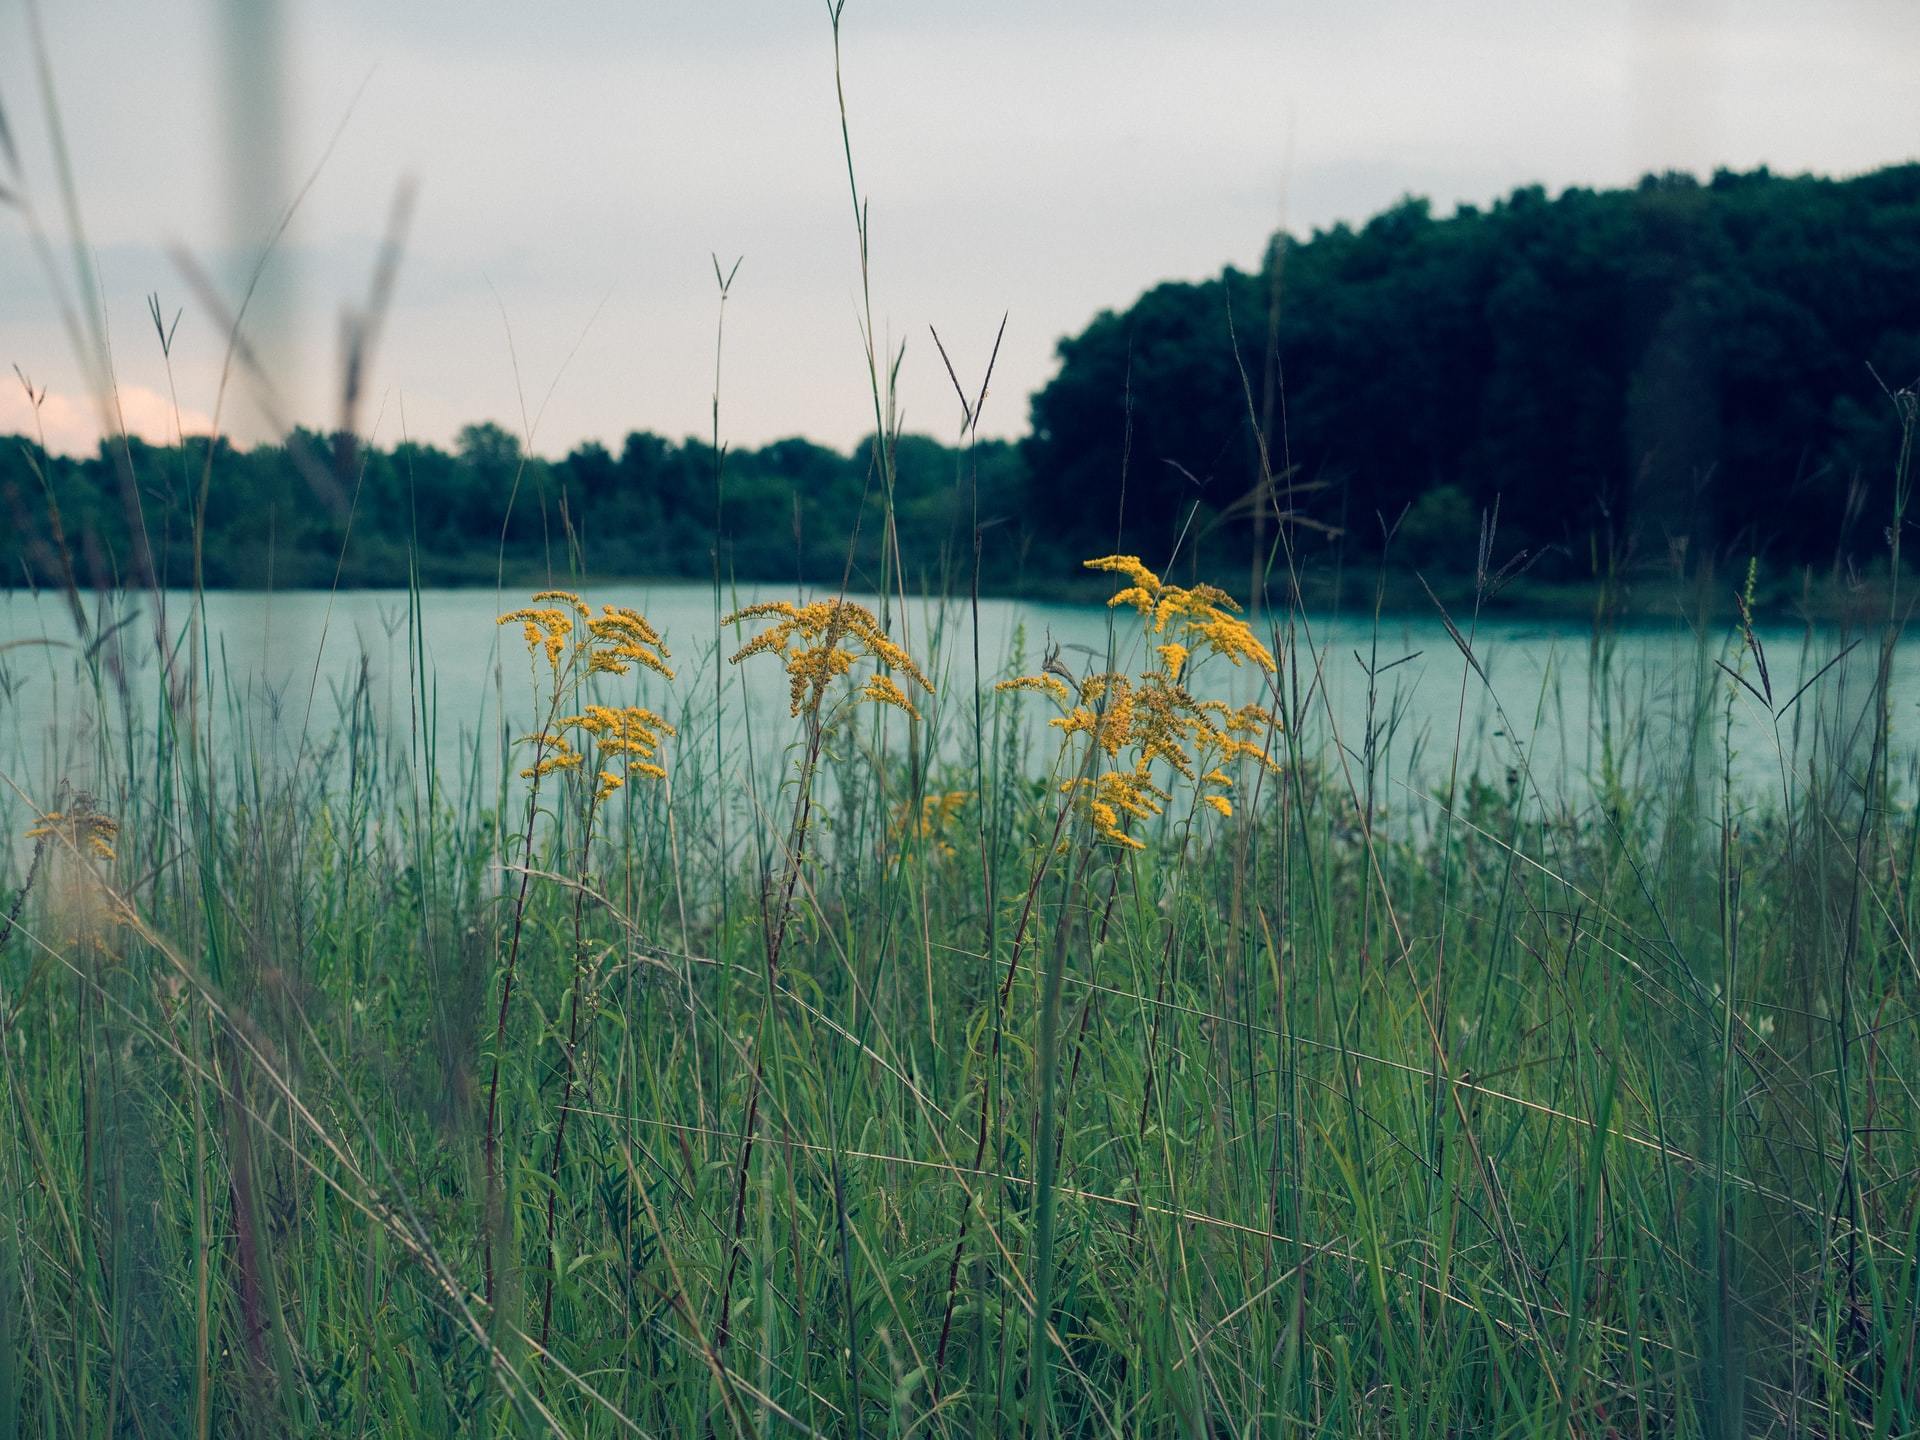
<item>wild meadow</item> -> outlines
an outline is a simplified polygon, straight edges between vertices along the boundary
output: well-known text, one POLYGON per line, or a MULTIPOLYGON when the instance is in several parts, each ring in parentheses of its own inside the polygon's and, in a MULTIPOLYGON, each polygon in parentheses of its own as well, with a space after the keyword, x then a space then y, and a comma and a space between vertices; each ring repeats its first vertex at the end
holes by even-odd
MULTIPOLYGON (((1886 703, 1895 626, 1873 625, 1794 666, 1747 628, 1708 634, 1661 717, 1616 712, 1605 625, 1592 636, 1602 766, 1577 795, 1542 789, 1524 762, 1386 801, 1381 723, 1309 751, 1319 666, 1311 619, 1163 580, 1135 557, 1097 558, 1115 586, 1107 657, 1041 655, 961 694, 934 685, 938 656, 876 610, 832 595, 723 613, 714 636, 664 637, 638 612, 552 591, 502 613, 500 665, 520 706, 497 780, 414 734, 379 734, 367 687, 343 694, 295 764, 264 765, 204 657, 157 696, 118 696, 106 645, 74 651, 75 708, 97 703, 83 771, 42 792, 9 775, 11 813, 28 817, 7 884, 0 1216, 0 1409, 15 1433, 266 1434, 1909 1434, 1915 1425, 1914 752, 1886 703), (754 666, 786 685, 789 723, 722 743, 718 718, 754 666), (1771 736, 1776 785, 1733 784, 1734 736, 1771 736), (1683 756, 1658 791, 1628 788, 1637 747, 1683 756), (745 746, 773 757, 777 787, 744 786, 745 746), (1220 699, 1250 675, 1260 701, 1220 699)), ((1482 684, 1469 617, 1458 618, 1460 693, 1482 684)))
MULTIPOLYGON (((83 586, 71 546, 52 553, 65 626, 0 658, 59 681, 61 738, 0 779, 0 1435, 1109 1436, 1888 1436, 1920 1434, 1920 716, 1894 699, 1912 580, 1902 557, 1917 405, 1894 397, 1903 440, 1879 571, 1836 579, 1851 607, 1785 641, 1751 614, 1761 567, 1718 578, 1700 558, 1675 584, 1692 662, 1650 678, 1620 661, 1622 574, 1599 571, 1583 647, 1582 773, 1537 772, 1528 742, 1558 697, 1495 684, 1479 622, 1504 580, 1488 518, 1465 601, 1441 605, 1451 728, 1402 766, 1392 646, 1336 650, 1311 604, 1283 465, 1261 450, 1262 552, 1222 588, 1196 573, 1181 533, 1154 554, 1089 554, 1084 571, 1109 588, 1103 645, 981 653, 979 474, 968 465, 987 385, 964 386, 951 492, 970 523, 943 557, 905 552, 892 509, 900 427, 865 288, 868 230, 843 108, 875 425, 863 518, 838 583, 744 603, 714 547, 710 623, 671 634, 638 607, 607 603, 581 544, 560 546, 547 586, 465 593, 494 625, 498 723, 447 746, 417 584, 396 629, 400 670, 294 696, 287 754, 206 622, 197 543, 191 589, 83 586), (1358 727, 1335 720, 1326 677, 1358 664, 1371 697, 1358 727), (1501 724, 1483 746, 1464 717, 1491 703, 1501 724), (780 688, 773 713, 747 705, 749 683, 780 688)), ((716 374, 713 502, 727 485, 716 374)), ((188 489, 220 484, 213 445, 188 489)))

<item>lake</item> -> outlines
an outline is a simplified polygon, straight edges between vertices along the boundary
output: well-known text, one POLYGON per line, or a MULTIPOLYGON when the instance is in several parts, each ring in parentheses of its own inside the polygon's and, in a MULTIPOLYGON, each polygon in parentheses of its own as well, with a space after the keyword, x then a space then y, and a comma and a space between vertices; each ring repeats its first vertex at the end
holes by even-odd
MULTIPOLYGON (((1452 774, 1522 791, 1536 804, 1579 806, 1591 793, 1609 739, 1624 786, 1658 797, 1682 777, 1704 684, 1710 687, 1710 773, 1720 774, 1720 734, 1729 736, 1735 785, 1757 795, 1774 794, 1814 756, 1845 755, 1867 731, 1877 636, 1868 636, 1790 706, 1794 693, 1853 638, 1781 625, 1760 632, 1767 676, 1730 629, 1702 636, 1681 625, 1635 625, 1615 632, 1602 666, 1589 627, 1499 616, 1473 626, 1474 671, 1438 614, 1383 619, 1344 614, 1313 618, 1295 628, 1281 687, 1301 745, 1357 791, 1365 788, 1370 729, 1376 805, 1423 812, 1452 774), (1742 671, 1758 696, 1715 667, 1715 659, 1742 671)), ((300 764, 321 753, 350 702, 372 720, 397 765, 419 765, 430 736, 444 778, 452 756, 479 760, 467 781, 490 786, 498 775, 503 738, 531 729, 535 680, 516 627, 498 627, 495 616, 525 597, 475 589, 420 592, 415 632, 406 591, 213 593, 204 599, 217 733, 271 764, 300 764)), ((64 597, 13 591, 0 596, 0 764, 12 786, 40 800, 63 780, 87 787, 101 748, 149 750, 162 692, 154 623, 164 603, 169 643, 177 644, 192 602, 187 594, 93 598, 88 621, 102 673, 96 689, 64 597)), ((770 659, 720 669, 727 696, 719 747, 714 744, 715 612, 711 587, 675 584, 590 586, 586 598, 640 608, 666 634, 680 676, 671 688, 651 676, 607 677, 606 703, 648 703, 681 725, 668 759, 677 783, 773 773, 795 735, 784 676, 770 659)), ((1050 644, 1075 671, 1106 668, 1110 633, 1121 638, 1120 665, 1138 669, 1142 645, 1131 617, 1101 607, 990 599, 979 604, 978 647, 987 681, 1037 667, 1050 644)), ((971 765, 974 626, 968 605, 910 601, 893 631, 926 666, 940 694, 927 708, 934 762, 971 765)), ((1897 748, 1920 719, 1920 656, 1906 639, 1896 647, 1891 695, 1897 748)), ((1261 676, 1213 659, 1192 682, 1197 693, 1242 701, 1261 694, 1261 676)), ((1020 714, 1035 755, 1048 756, 1044 701, 1024 696, 1020 714)), ((728 605, 792 595, 780 586, 752 586, 729 596, 728 605)))

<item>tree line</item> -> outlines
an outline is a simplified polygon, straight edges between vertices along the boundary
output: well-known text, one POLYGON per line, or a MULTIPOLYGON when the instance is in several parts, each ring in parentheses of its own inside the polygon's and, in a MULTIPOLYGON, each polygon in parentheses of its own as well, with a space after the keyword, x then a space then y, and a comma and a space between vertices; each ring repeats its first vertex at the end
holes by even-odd
POLYGON ((719 454, 708 443, 634 432, 616 450, 590 441, 557 460, 527 454, 514 434, 488 422, 465 427, 450 448, 300 431, 249 451, 190 437, 180 448, 115 439, 87 458, 50 455, 25 438, 0 444, 0 497, 11 531, 5 584, 192 583, 231 587, 469 583, 580 566, 611 576, 774 580, 877 583, 887 490, 910 583, 966 589, 975 574, 990 591, 1045 591, 1070 583, 1079 557, 1120 548, 1164 564, 1177 546, 1186 567, 1242 590, 1294 560, 1388 558, 1438 573, 1474 567, 1482 517, 1498 507, 1501 553, 1527 550, 1540 576, 1576 581, 1604 568, 1717 552, 1840 570, 1884 549, 1895 506, 1903 390, 1920 378, 1920 163, 1841 180, 1755 172, 1651 176, 1627 191, 1519 189, 1497 203, 1442 215, 1412 197, 1363 224, 1274 237, 1259 268, 1157 287, 1059 342, 1057 374, 1032 398, 1030 434, 960 450, 910 434, 842 453, 798 438, 719 454))
MULTIPOLYGON (((53 456, 22 440, 0 446, 0 486, 17 549, 7 582, 110 584, 192 585, 195 577, 194 531, 205 491, 200 577, 212 588, 343 586, 462 584, 581 572, 635 578, 711 578, 716 561, 727 578, 877 585, 886 512, 882 472, 869 445, 848 454, 798 439, 720 453, 704 441, 632 432, 617 451, 588 441, 556 461, 529 454, 516 435, 491 422, 463 426, 450 449, 411 441, 384 448, 299 429, 279 444, 243 449, 190 436, 180 448, 115 439, 88 458, 53 456)), ((889 440, 893 519, 912 584, 965 589, 973 580, 972 533, 976 502, 984 522, 1019 512, 1025 497, 1017 446, 993 440, 960 451, 916 435, 889 440)), ((1001 591, 1022 588, 1020 552, 996 545, 983 560, 984 584, 1001 591)))
POLYGON ((1401 559, 1423 566, 1472 566, 1481 516, 1497 505, 1505 548, 1533 550, 1547 573, 1575 578, 1609 562, 1659 564, 1686 550, 1758 554, 1784 566, 1843 564, 1887 545, 1905 388, 1920 380, 1920 163, 1844 180, 1751 173, 1652 176, 1624 191, 1519 189, 1497 204, 1436 217, 1427 201, 1408 199, 1356 229, 1340 224, 1298 242, 1277 238, 1258 272, 1231 269, 1203 284, 1164 284, 1060 343, 1058 375, 1034 397, 1025 460, 1033 477, 1031 523, 1092 543, 1120 532, 1123 547, 1151 553, 1183 525, 1228 566, 1269 507, 1249 502, 1265 483, 1303 520, 1298 547, 1377 555, 1391 539, 1401 559))

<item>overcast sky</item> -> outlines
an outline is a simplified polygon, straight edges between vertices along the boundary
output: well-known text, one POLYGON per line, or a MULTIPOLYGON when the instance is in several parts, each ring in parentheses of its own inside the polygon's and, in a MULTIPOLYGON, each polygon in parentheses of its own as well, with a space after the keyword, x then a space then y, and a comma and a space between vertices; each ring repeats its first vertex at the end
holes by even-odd
MULTIPOLYGON (((831 33, 821 0, 280 0, 38 0, 86 234, 95 252, 127 424, 157 437, 171 431, 168 385, 144 297, 182 308, 173 369, 190 429, 213 411, 224 338, 169 253, 183 245, 228 287, 244 267, 234 247, 298 190, 339 134, 269 268, 260 344, 300 420, 331 423, 342 303, 364 295, 395 188, 410 176, 420 188, 405 261, 369 390, 365 426, 445 442, 462 422, 490 417, 521 430, 552 390, 533 440, 543 454, 643 427, 677 437, 709 429, 717 297, 710 253, 744 257, 728 308, 721 430, 736 444, 799 434, 845 447, 870 429, 854 229, 834 91, 831 33)), ((843 27, 844 80, 859 184, 870 201, 875 326, 907 349, 901 391, 908 427, 952 437, 959 415, 927 328, 937 327, 964 377, 978 377, 1003 312, 1010 318, 984 428, 1005 435, 1024 429, 1027 396, 1051 374, 1055 340, 1156 282, 1257 263, 1268 232, 1362 219, 1406 193, 1481 203, 1523 183, 1619 185, 1650 169, 1734 167, 1850 174, 1920 155, 1920 7, 1909 0, 1453 0, 1177 0, 848 0, 843 27)), ((18 211, 0 209, 0 357, 51 390, 41 415, 56 448, 91 447, 96 421, 44 273, 18 211)), ((0 93, 38 214, 57 243, 67 236, 25 0, 0 0, 0 93)), ((10 376, 0 390, 0 432, 26 428, 26 402, 10 376)), ((238 398, 224 423, 258 435, 258 405, 238 398)))

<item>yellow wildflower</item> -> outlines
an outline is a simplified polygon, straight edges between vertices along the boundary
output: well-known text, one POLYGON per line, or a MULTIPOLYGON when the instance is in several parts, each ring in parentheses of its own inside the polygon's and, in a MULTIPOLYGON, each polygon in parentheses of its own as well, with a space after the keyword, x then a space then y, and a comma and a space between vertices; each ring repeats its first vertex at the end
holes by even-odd
POLYGON ((893 826, 893 835, 896 841, 912 836, 929 842, 933 852, 948 859, 957 853, 957 848, 948 837, 948 832, 975 793, 966 789, 927 795, 922 797, 917 817, 913 815, 911 806, 903 804, 893 826))
POLYGON ((536 757, 533 764, 519 772, 521 778, 537 780, 555 772, 578 768, 582 763, 582 758, 563 734, 550 730, 543 730, 520 738, 520 744, 533 744, 536 748, 536 757))
POLYGON ((1279 728, 1279 722, 1270 710, 1256 702, 1234 707, 1218 701, 1201 701, 1201 709, 1207 718, 1209 752, 1224 761, 1248 759, 1271 773, 1279 768, 1268 753, 1267 740, 1271 731, 1279 728))
POLYGON ((1109 555, 1084 562, 1084 568, 1091 570, 1117 573, 1126 576, 1134 587, 1146 592, 1156 592, 1162 588, 1160 577, 1145 566, 1137 556, 1125 555, 1109 555))
POLYGON ((1177 680, 1194 650, 1203 649, 1224 655, 1236 666, 1249 661, 1272 674, 1277 669, 1270 653, 1238 614, 1240 607, 1222 589, 1204 584, 1188 587, 1166 585, 1134 556, 1110 556, 1084 562, 1087 569, 1120 573, 1132 582, 1109 599, 1110 607, 1129 606, 1144 616, 1150 634, 1161 635, 1176 620, 1179 640, 1159 648, 1170 678, 1177 680))
POLYGON ((1086 815, 1097 837, 1131 850, 1144 850, 1144 843, 1125 831, 1123 816, 1145 820, 1161 815, 1169 794, 1151 781, 1148 762, 1142 760, 1130 769, 1106 771, 1089 780, 1077 778, 1062 782, 1062 793, 1078 794, 1086 815))
POLYGON ((602 605, 602 616, 588 620, 589 673, 627 674, 632 663, 638 663, 670 680, 675 676, 666 662, 670 654, 659 632, 638 612, 627 607, 602 605))
POLYGON ((1013 692, 1030 690, 1046 694, 1063 707, 1070 705, 1072 694, 1067 685, 1057 676, 1050 674, 1038 674, 1017 677, 999 682, 994 686, 997 691, 1013 692))
POLYGON ((566 663, 586 658, 586 674, 605 673, 626 674, 636 662, 670 680, 674 675, 667 663, 669 652, 659 632, 639 612, 623 606, 604 605, 597 618, 577 593, 548 589, 532 596, 535 604, 500 615, 498 624, 520 624, 530 654, 544 653, 556 676, 566 663))
POLYGON ((550 602, 557 601, 575 610, 581 618, 586 618, 590 613, 588 608, 578 595, 570 591, 551 589, 535 593, 531 598, 536 603, 544 601, 550 602))
POLYGON ((1048 722, 1068 736, 1079 733, 1087 733, 1109 758, 1115 758, 1132 737, 1134 710, 1134 692, 1131 682, 1123 675, 1103 673, 1086 678, 1081 685, 1080 702, 1065 714, 1048 722))
POLYGON ((1214 651, 1225 656, 1237 667, 1244 661, 1250 661, 1270 673, 1275 673, 1276 665, 1269 651, 1254 635, 1250 627, 1237 617, 1214 611, 1206 618, 1190 625, 1190 633, 1197 635, 1214 651))
MULTIPOLYGON (((722 624, 735 624, 751 619, 772 619, 775 623, 730 657, 735 664, 759 653, 780 655, 790 680, 791 714, 817 713, 833 680, 848 673, 864 658, 904 675, 925 694, 932 694, 935 687, 904 649, 889 637, 871 611, 855 603, 839 599, 797 605, 787 601, 763 602, 745 607, 724 618, 722 624)), ((897 682, 882 672, 872 677, 857 698, 902 708, 917 718, 918 712, 897 682)))
POLYGON ((1068 780, 1060 788, 1073 796, 1101 840, 1137 849, 1143 844, 1124 829, 1129 819, 1147 820, 1161 814, 1170 796, 1151 781, 1159 763, 1198 786, 1199 801, 1225 818, 1233 814, 1229 765, 1245 759, 1271 772, 1279 768, 1267 752, 1278 719, 1263 705, 1197 698, 1181 684, 1202 654, 1222 654, 1236 666, 1249 662, 1272 674, 1277 670, 1271 655, 1240 616, 1235 601, 1215 586, 1169 586, 1133 556, 1108 556, 1086 562, 1088 568, 1118 574, 1128 582, 1109 603, 1139 612, 1148 636, 1168 636, 1153 647, 1159 663, 1138 677, 1099 672, 1079 681, 1077 695, 1054 674, 1042 673, 1001 682, 999 689, 1036 691, 1050 696, 1064 712, 1049 722, 1067 737, 1083 734, 1106 760, 1127 762, 1087 779, 1068 780))
POLYGON ((25 832, 25 838, 37 840, 58 838, 102 860, 114 860, 115 854, 112 841, 117 837, 118 823, 106 814, 92 809, 83 798, 72 812, 54 810, 42 815, 38 823, 25 832))
POLYGON ((920 718, 920 713, 897 683, 887 674, 877 673, 870 677, 860 693, 862 699, 893 706, 916 718, 920 718))
POLYGON ((600 770, 596 801, 603 800, 624 783, 624 775, 639 774, 664 781, 667 772, 656 761, 666 737, 678 734, 675 727, 653 711, 641 706, 612 707, 589 704, 582 714, 567 717, 559 723, 592 736, 601 756, 624 761, 624 772, 600 770))
POLYGON ((564 610, 554 607, 524 607, 500 616, 497 623, 503 625, 518 622, 522 624, 524 636, 530 655, 544 650, 549 664, 557 673, 574 628, 573 620, 564 610))
POLYGON ((1105 802, 1096 800, 1089 803, 1089 816, 1097 831, 1126 845, 1136 848, 1144 848, 1143 844, 1121 831, 1118 816, 1113 806, 1105 802))

